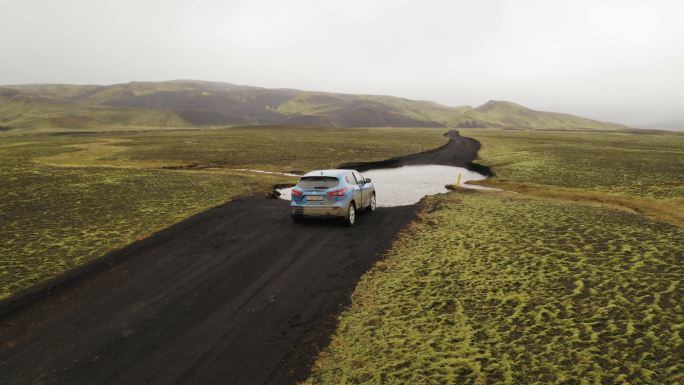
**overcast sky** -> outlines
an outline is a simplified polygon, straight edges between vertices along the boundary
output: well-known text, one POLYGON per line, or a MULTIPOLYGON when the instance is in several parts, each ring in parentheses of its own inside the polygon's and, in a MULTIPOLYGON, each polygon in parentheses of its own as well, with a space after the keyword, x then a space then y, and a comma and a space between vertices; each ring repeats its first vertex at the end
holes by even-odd
POLYGON ((385 94, 436 101, 449 105, 478 105, 490 99, 513 101, 535 109, 557 111, 632 124, 684 119, 684 1, 674 0, 554 0, 477 1, 323 0, 0 0, 0 84, 51 83, 105 84, 144 80, 199 79, 250 85, 339 92, 385 94))

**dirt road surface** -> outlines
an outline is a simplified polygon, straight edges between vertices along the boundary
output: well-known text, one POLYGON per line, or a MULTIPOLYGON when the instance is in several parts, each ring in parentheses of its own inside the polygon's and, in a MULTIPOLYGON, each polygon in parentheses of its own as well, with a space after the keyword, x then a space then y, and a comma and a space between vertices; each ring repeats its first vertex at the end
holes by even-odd
MULTIPOLYGON (((360 215, 354 228, 346 228, 332 222, 292 223, 288 215, 288 202, 254 196, 238 199, 199 214, 106 257, 101 261, 0 303, 0 384, 289 384, 305 378, 316 354, 327 343, 339 313, 347 303, 359 277, 381 257, 399 231, 412 221, 418 206, 382 208, 371 214, 360 215)), ((451 142, 435 151, 392 160, 391 164, 376 164, 381 167, 409 164, 446 164, 466 166, 476 155, 480 143, 450 132, 451 142)))

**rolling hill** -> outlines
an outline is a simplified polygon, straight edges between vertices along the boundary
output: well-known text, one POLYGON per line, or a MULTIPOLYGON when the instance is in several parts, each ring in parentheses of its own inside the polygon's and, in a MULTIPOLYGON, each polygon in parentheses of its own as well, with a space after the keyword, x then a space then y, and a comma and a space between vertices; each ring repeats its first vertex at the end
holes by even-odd
POLYGON ((390 96, 345 94, 303 91, 291 89, 272 89, 213 82, 178 80, 162 82, 135 82, 105 86, 93 85, 38 85, 0 86, 0 129, 87 129, 133 127, 175 127, 277 125, 304 125, 328 127, 490 127, 518 129, 575 130, 619 130, 628 128, 618 124, 602 122, 566 114, 537 111, 507 101, 490 101, 476 108, 468 106, 449 107, 430 101, 419 101, 390 96))
POLYGON ((466 111, 455 121, 457 127, 479 127, 516 128, 563 130, 618 130, 627 129, 627 127, 619 124, 598 121, 568 114, 538 111, 513 103, 505 101, 490 101, 480 106, 466 111))

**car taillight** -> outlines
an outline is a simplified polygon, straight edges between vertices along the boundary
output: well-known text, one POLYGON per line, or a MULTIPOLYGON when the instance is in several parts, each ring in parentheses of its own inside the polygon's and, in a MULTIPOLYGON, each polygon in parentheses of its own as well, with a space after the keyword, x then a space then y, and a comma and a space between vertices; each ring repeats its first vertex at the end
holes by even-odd
POLYGON ((344 196, 347 190, 346 186, 345 188, 342 188, 327 192, 327 195, 330 196, 344 196))
POLYGON ((298 197, 303 195, 303 191, 295 189, 293 189, 291 190, 291 194, 292 196, 296 196, 298 197))

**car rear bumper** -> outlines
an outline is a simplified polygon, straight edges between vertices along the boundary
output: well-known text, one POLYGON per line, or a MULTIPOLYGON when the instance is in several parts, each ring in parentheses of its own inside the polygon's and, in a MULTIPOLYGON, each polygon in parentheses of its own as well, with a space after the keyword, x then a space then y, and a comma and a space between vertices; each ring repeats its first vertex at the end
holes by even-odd
POLYGON ((341 217, 345 216, 346 212, 343 206, 333 205, 307 206, 294 206, 294 205, 290 207, 290 211, 291 215, 296 216, 326 217, 341 217))

